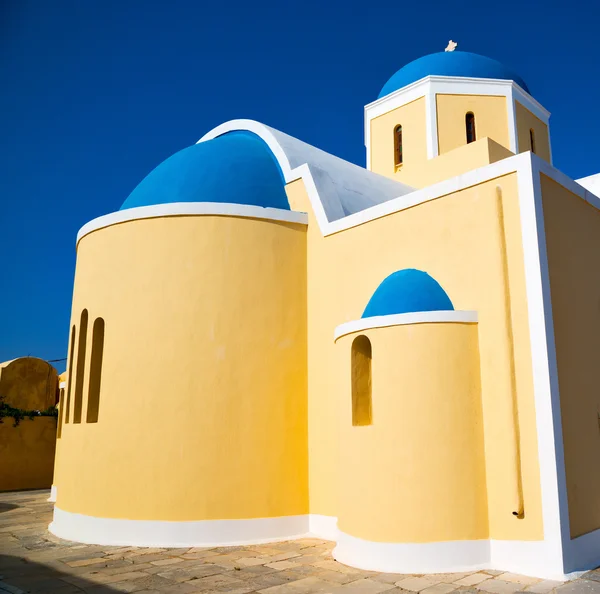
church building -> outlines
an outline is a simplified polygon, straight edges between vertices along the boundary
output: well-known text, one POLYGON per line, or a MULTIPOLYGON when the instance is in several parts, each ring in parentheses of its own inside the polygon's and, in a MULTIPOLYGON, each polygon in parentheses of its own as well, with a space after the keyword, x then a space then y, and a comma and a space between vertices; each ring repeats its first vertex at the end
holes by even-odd
POLYGON ((600 562, 600 176, 575 181, 553 167, 548 111, 534 98, 524 80, 497 61, 468 52, 448 51, 422 57, 398 70, 364 109, 365 169, 253 120, 233 120, 218 126, 150 171, 116 211, 88 222, 78 233, 66 387, 60 407, 53 493, 55 507, 51 533, 83 543, 172 547, 253 544, 312 535, 335 541, 334 558, 352 567, 396 573, 454 572, 486 567, 557 580, 600 562))

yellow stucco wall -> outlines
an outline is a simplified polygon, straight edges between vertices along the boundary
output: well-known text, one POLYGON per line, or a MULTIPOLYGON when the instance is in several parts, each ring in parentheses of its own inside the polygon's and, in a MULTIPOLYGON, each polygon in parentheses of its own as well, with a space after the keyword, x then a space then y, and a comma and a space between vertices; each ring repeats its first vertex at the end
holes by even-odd
POLYGON ((31 420, 24 418, 18 426, 14 427, 12 418, 5 418, 0 427, 0 491, 11 490, 49 488, 52 483, 56 435, 56 419, 51 417, 38 417, 31 420))
POLYGON ((261 518, 308 513, 306 354, 306 226, 287 223, 225 216, 187 216, 132 221, 95 231, 79 241, 71 322, 78 325, 82 308, 89 309, 88 346, 95 317, 102 316, 106 325, 98 423, 85 423, 90 353, 87 349, 82 424, 63 424, 60 448, 57 508, 104 518, 183 520, 261 518))
POLYGON ((346 534, 375 542, 426 542, 485 539, 489 534, 477 328, 477 324, 437 323, 397 326, 367 330, 341 337, 337 342, 338 378, 336 389, 341 449, 338 528, 346 534), (350 357, 352 341, 359 335, 366 335, 372 343, 372 425, 352 426, 350 357))
POLYGON ((344 322, 359 319, 366 304, 380 282, 391 273, 402 268, 417 268, 426 271, 439 281, 451 298, 456 309, 477 310, 479 314, 479 341, 481 357, 481 381, 490 538, 499 539, 534 540, 543 538, 539 473, 528 319, 516 174, 511 174, 323 238, 314 216, 302 181, 292 182, 287 188, 292 208, 309 212, 308 247, 308 298, 309 476, 311 513, 338 516, 339 432, 336 399, 336 353, 332 338, 335 327, 344 322), (520 519, 513 516, 515 487, 514 428, 510 334, 514 337, 514 377, 521 435, 521 468, 526 514, 520 519), (507 259, 508 283, 504 279, 497 187, 501 187, 507 259), (511 317, 508 321, 507 300, 510 304, 511 317))
POLYGON ((562 421, 570 526, 572 539, 600 527, 600 433, 600 368, 598 361, 600 350, 600 277, 597 272, 600 249, 600 212, 596 209, 543 174, 541 180, 544 220, 547 248, 562 421))
POLYGON ((488 137, 508 149, 510 148, 506 98, 497 96, 463 95, 456 95, 436 94, 439 155, 466 144, 466 132, 465 117, 468 112, 473 112, 475 116, 476 138, 480 139, 488 137))
POLYGON ((519 152, 526 152, 531 150, 530 133, 530 129, 534 129, 535 146, 535 153, 548 162, 550 162, 550 154, 549 133, 547 125, 533 114, 519 102, 515 100, 515 108, 517 127, 517 133, 519 152))
POLYGON ((412 167, 427 160, 425 98, 422 97, 371 120, 370 125, 371 150, 370 163, 371 171, 408 183, 403 176, 403 169, 412 167), (394 130, 397 125, 402 125, 403 141, 403 165, 396 171, 394 159, 394 130))

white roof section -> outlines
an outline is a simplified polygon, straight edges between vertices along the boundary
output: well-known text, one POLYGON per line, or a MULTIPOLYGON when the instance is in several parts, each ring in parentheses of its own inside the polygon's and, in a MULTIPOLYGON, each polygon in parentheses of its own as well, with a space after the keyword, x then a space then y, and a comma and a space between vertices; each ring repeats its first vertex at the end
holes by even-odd
POLYGON ((415 191, 412 187, 395 181, 344 160, 277 130, 253 120, 232 120, 218 126, 203 136, 198 142, 203 142, 233 131, 248 131, 256 134, 267 144, 280 165, 286 183, 303 178, 321 228, 324 223, 329 223, 415 191), (319 213, 318 204, 322 207, 319 213))
POLYGON ((600 173, 598 173, 575 180, 579 184, 587 190, 596 196, 600 197, 600 173))

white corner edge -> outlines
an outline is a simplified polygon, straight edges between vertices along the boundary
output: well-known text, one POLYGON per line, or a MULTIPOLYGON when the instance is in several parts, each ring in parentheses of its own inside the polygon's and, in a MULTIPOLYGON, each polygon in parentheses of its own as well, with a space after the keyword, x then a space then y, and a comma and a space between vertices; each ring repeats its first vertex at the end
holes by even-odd
POLYGON ((562 455, 562 436, 554 338, 541 189, 540 172, 544 168, 542 159, 528 151, 528 158, 518 172, 518 182, 519 204, 522 232, 529 330, 531 345, 534 399, 535 406, 545 549, 544 554, 546 562, 564 571, 565 535, 568 531, 568 511, 566 507, 566 488, 562 455))
POLYGON ((334 335, 334 341, 345 335, 363 330, 403 325, 429 323, 478 323, 478 315, 476 311, 460 310, 439 310, 437 311, 411 312, 407 313, 377 316, 363 318, 341 324, 335 328, 334 335))

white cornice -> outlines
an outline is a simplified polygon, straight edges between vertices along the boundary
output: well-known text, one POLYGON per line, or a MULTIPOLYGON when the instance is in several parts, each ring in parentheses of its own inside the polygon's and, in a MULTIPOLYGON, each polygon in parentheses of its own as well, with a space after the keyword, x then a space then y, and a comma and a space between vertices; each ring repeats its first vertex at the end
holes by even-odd
POLYGON ((551 114, 531 95, 516 83, 510 80, 466 77, 457 77, 430 75, 400 89, 366 105, 364 109, 375 117, 410 102, 419 97, 425 96, 428 90, 428 85, 435 84, 439 93, 458 94, 508 95, 511 90, 517 99, 526 106, 546 123, 551 114))
POLYGON ((334 341, 345 335, 369 329, 380 328, 402 325, 429 323, 476 323, 478 319, 477 311, 470 311, 442 310, 438 311, 411 312, 407 313, 368 317, 344 323, 336 327, 334 334, 334 341))
POLYGON ((77 243, 86 235, 99 229, 126 222, 145 219, 178 216, 206 216, 213 215, 263 219, 308 225, 308 217, 306 213, 249 205, 225 203, 197 202, 182 202, 153 205, 127 209, 111 213, 94 219, 83 226, 77 236, 77 243))

